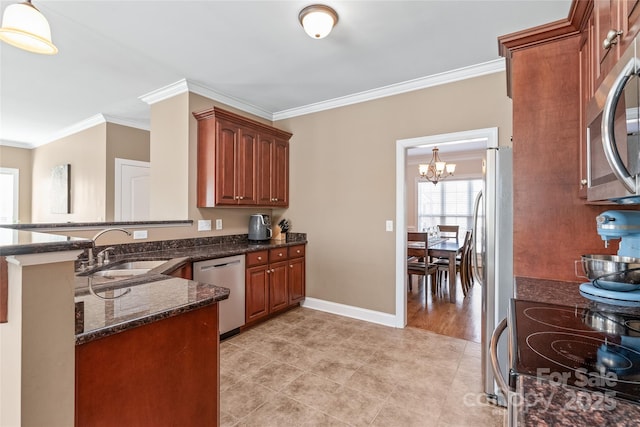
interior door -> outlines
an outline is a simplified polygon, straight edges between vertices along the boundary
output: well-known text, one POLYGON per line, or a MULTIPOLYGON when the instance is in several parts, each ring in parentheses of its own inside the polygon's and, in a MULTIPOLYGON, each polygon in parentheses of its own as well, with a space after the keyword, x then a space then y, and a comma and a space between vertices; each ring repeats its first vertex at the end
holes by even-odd
POLYGON ((114 221, 142 221, 150 219, 150 192, 149 187, 150 163, 126 159, 120 159, 116 158, 115 185, 114 221))

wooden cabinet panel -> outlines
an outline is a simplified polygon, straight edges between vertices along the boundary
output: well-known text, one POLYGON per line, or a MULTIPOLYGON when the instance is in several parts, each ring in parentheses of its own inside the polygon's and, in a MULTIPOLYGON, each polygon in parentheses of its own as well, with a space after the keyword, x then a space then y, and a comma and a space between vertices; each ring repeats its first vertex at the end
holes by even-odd
POLYGON ((288 206, 288 142, 291 134, 218 108, 213 108, 192 114, 198 121, 198 144, 197 207, 232 206, 288 206))
POLYGON ((257 142, 257 132, 247 127, 240 127, 240 137, 236 159, 236 194, 238 205, 254 205, 257 203, 256 182, 256 164, 257 142))
POLYGON ((305 297, 305 257, 294 258, 289 261, 289 271, 288 275, 289 293, 289 304, 294 304, 302 301, 305 297))
POLYGON ((219 425, 219 358, 218 303, 83 344, 75 347, 75 419, 75 426, 146 426, 219 425))
POLYGON ((247 323, 259 320, 270 314, 283 310, 302 301, 305 296, 305 244, 288 247, 281 247, 262 251, 247 253, 246 258, 246 314, 245 319, 247 323), (269 260, 266 264, 267 255, 269 260))
POLYGON ((293 246, 289 247, 289 249, 288 253, 290 258, 303 257, 305 256, 305 245, 295 245, 297 246, 293 246))
POLYGON ((258 174, 259 178, 258 189, 258 203, 261 205, 272 205, 272 192, 271 188, 272 184, 272 170, 273 148, 275 141, 275 137, 268 135, 261 135, 259 139, 259 147, 258 154, 259 158, 258 165, 258 174))
POLYGON ((246 254, 246 265, 247 267, 266 264, 268 263, 268 250, 263 250, 265 251, 251 252, 246 254))
POLYGON ((236 166, 237 146, 239 142, 240 134, 240 127, 232 123, 222 119, 218 119, 216 125, 216 136, 217 142, 215 146, 215 154, 216 160, 215 171, 215 204, 236 204, 236 166))
POLYGON ((267 264, 263 266, 253 267, 246 269, 245 292, 245 308, 246 312, 245 319, 247 323, 258 319, 265 316, 269 313, 269 268, 267 264))
POLYGON ((270 135, 261 135, 259 145, 259 161, 258 172, 259 176, 258 203, 262 205, 281 206, 288 206, 288 158, 289 142, 270 135))
POLYGON ((283 261, 270 264, 270 284, 269 301, 270 311, 272 313, 285 308, 289 306, 288 277, 288 261, 283 261))
POLYGON ((288 199, 289 153, 289 142, 281 139, 276 139, 273 148, 273 158, 271 174, 272 183, 271 186, 271 190, 272 202, 274 206, 288 206, 288 199))

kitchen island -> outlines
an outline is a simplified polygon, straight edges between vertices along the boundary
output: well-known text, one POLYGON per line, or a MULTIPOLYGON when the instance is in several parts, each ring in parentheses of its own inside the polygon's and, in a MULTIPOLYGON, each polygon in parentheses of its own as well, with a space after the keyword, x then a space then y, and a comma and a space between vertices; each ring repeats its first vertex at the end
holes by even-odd
POLYGON ((85 291, 76 293, 77 321, 81 320, 82 329, 76 336, 75 364, 76 370, 75 425, 107 426, 114 425, 217 425, 219 420, 219 357, 218 302, 229 297, 229 289, 158 274, 153 274, 138 278, 116 281, 111 286, 96 284, 96 296, 85 291))
POLYGON ((516 281, 515 296, 512 306, 516 325, 509 324, 511 339, 517 343, 515 368, 511 367, 518 374, 511 377, 511 385, 515 390, 515 398, 510 413, 513 425, 531 426, 550 425, 603 425, 636 426, 640 417, 640 384, 637 380, 639 354, 630 345, 620 342, 629 339, 637 339, 640 335, 629 319, 640 319, 640 308, 616 306, 594 302, 581 296, 579 292, 579 283, 517 277, 516 281), (636 364, 619 369, 610 363, 625 354, 629 356, 628 347, 633 354, 628 359, 636 364), (548 325, 534 330, 529 322, 522 322, 528 318, 538 325, 543 321, 548 325), (543 357, 537 359, 528 347, 543 357), (615 330, 612 326, 622 326, 625 331, 615 330), (573 372, 573 360, 579 368, 573 372), (571 367, 568 371, 556 366, 571 367), (523 366, 528 366, 531 371, 527 373, 523 366), (581 348, 586 341, 586 350, 581 348))

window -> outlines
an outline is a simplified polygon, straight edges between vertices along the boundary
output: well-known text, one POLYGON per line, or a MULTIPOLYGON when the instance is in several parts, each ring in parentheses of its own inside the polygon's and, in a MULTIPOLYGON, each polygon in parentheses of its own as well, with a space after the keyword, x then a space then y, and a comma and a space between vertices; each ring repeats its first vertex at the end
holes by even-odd
POLYGON ((482 188, 482 179, 474 179, 470 180, 453 180, 441 181, 436 185, 427 181, 419 181, 417 186, 418 190, 418 230, 426 230, 430 227, 440 225, 459 225, 461 230, 469 230, 473 228, 473 213, 475 197, 482 188))
POLYGON ((18 221, 18 190, 19 170, 11 168, 0 168, 0 194, 2 195, 0 198, 0 224, 17 223, 18 221))

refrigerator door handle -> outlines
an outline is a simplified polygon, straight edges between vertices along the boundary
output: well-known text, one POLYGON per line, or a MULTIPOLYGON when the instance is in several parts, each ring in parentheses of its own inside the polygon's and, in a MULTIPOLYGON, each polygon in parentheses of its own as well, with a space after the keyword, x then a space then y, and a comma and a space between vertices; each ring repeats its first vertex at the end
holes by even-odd
MULTIPOLYGON (((472 258, 471 260, 473 276, 476 281, 482 285, 480 286, 485 286, 485 284, 482 280, 482 276, 479 269, 478 262, 478 256, 480 255, 477 246, 478 245, 474 243, 472 246, 472 258)), ((481 189, 475 198, 473 214, 473 225, 475 230, 479 229, 478 225, 478 221, 480 202, 483 196, 481 189)), ((474 237, 474 242, 476 240, 474 237)))
POLYGON ((503 394, 506 400, 510 399, 509 398, 510 389, 502 374, 498 359, 498 342, 501 335, 507 328, 507 319, 503 318, 495 329, 492 335, 490 343, 490 350, 491 362, 495 380, 503 394))

